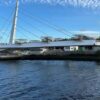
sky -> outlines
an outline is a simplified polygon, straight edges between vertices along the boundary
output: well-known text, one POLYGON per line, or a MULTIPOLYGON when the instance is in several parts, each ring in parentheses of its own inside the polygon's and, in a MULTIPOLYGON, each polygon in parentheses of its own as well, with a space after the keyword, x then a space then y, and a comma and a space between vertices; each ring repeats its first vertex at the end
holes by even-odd
MULTIPOLYGON (((60 37, 64 38, 68 38, 74 35, 75 34, 84 34, 96 37, 100 35, 100 0, 19 0, 19 10, 17 27, 16 38, 26 38, 31 40, 35 39, 39 39, 43 36, 49 36, 56 37, 60 38, 60 37), (65 31, 66 29, 66 33, 65 31)), ((14 12, 15 4, 14 0, 0 0, 0 41, 9 41, 10 34, 13 16, 14 12)))

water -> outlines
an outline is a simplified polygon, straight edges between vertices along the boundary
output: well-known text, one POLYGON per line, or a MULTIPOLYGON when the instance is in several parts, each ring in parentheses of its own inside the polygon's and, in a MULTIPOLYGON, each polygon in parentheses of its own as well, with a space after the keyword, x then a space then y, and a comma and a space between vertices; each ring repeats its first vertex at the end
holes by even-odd
POLYGON ((0 62, 0 100, 100 100, 100 64, 96 62, 92 62, 76 61, 3 61, 5 62, 0 62))

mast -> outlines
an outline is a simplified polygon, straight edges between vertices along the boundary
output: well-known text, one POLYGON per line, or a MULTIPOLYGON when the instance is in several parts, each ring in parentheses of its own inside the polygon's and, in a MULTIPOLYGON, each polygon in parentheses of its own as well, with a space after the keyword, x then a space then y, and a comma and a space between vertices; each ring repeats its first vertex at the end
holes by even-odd
POLYGON ((14 44, 15 43, 16 33, 17 20, 18 16, 18 10, 19 2, 20 1, 16 0, 16 4, 14 16, 13 21, 11 32, 9 43, 12 44, 14 44))

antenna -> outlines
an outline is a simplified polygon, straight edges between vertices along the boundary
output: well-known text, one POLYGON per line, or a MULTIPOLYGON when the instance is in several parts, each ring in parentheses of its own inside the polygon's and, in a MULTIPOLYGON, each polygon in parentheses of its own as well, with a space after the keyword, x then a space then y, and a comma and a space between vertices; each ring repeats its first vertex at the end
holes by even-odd
POLYGON ((16 4, 14 16, 13 21, 11 32, 9 43, 12 44, 14 44, 15 43, 16 33, 17 20, 18 16, 18 10, 19 2, 20 1, 16 0, 16 4))

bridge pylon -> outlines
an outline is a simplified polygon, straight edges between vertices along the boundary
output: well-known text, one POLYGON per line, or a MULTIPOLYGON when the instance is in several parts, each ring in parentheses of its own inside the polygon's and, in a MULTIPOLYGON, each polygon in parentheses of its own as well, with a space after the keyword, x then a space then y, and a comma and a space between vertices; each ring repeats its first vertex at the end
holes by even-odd
POLYGON ((16 0, 16 4, 15 11, 13 19, 13 22, 11 32, 9 43, 12 44, 16 43, 15 42, 16 34, 16 29, 18 16, 18 12, 19 2, 20 1, 16 0))

